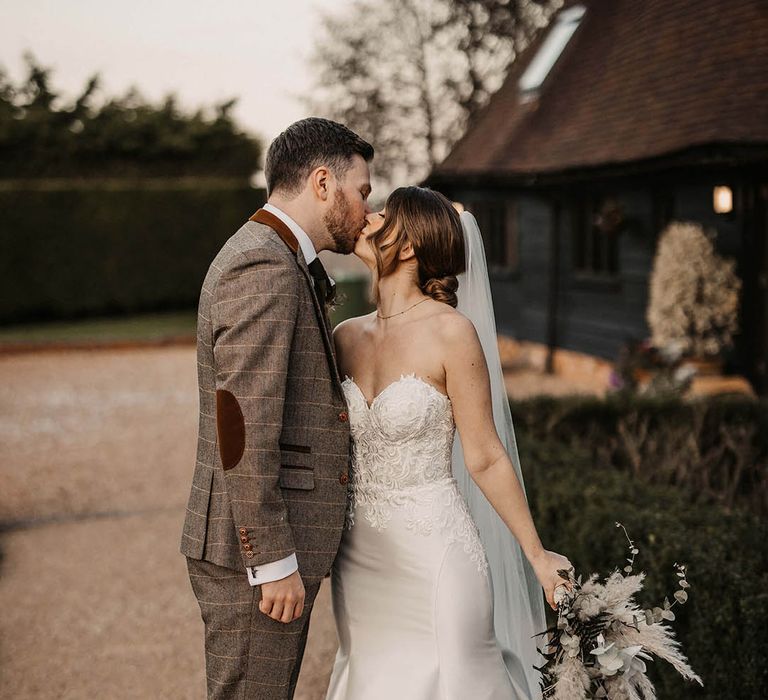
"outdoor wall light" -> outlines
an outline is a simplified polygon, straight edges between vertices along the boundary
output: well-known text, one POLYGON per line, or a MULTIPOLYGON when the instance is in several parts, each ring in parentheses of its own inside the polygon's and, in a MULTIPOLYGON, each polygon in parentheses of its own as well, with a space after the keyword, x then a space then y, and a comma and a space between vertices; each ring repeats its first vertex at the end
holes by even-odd
POLYGON ((716 213, 721 214, 730 213, 733 209, 733 194, 731 188, 727 186, 715 186, 713 189, 713 208, 716 213))

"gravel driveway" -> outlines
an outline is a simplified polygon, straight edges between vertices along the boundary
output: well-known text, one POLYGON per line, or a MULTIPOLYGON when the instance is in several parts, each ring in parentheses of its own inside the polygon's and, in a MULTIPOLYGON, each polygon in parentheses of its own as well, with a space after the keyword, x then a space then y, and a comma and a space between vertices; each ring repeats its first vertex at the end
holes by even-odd
MULTIPOLYGON (((63 352, 0 356, 0 522, 4 523, 0 540, 0 698, 123 699, 204 698, 203 627, 178 546, 195 451, 197 411, 195 354, 192 346, 135 350, 63 352)), ((296 700, 323 699, 336 645, 327 583, 315 608, 307 650, 296 700)))

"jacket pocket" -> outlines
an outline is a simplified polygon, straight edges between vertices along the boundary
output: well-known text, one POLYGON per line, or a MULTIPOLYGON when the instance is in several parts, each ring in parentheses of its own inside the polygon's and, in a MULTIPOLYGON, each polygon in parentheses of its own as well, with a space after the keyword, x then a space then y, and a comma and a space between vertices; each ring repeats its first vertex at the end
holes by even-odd
POLYGON ((280 462, 281 466, 291 468, 297 468, 312 469, 316 460, 314 455, 311 454, 311 447, 295 444, 289 444, 282 442, 280 444, 280 462))
POLYGON ((292 444, 281 442, 279 445, 280 449, 286 451, 291 452, 295 452, 307 454, 311 453, 311 447, 307 446, 292 444))
POLYGON ((280 488, 304 490, 314 490, 314 473, 312 469, 286 466, 281 466, 279 474, 280 488))

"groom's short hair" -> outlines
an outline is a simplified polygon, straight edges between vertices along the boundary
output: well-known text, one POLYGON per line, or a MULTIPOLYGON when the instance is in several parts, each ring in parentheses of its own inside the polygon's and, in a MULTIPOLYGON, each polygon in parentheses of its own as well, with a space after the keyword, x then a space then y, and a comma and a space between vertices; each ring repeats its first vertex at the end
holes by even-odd
POLYGON ((265 165, 265 173, 268 194, 275 191, 279 191, 289 194, 299 194, 308 175, 317 167, 327 166, 337 178, 342 179, 347 170, 354 155, 359 155, 367 161, 372 161, 375 152, 371 145, 347 127, 331 120, 315 117, 309 117, 293 123, 273 140, 268 150, 265 165))

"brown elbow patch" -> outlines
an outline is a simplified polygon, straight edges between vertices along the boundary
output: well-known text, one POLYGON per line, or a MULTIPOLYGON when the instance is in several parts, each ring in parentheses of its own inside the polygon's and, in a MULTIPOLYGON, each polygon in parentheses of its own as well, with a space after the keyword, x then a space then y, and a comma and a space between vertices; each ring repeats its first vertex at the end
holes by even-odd
POLYGON ((224 470, 232 469, 241 461, 245 447, 245 427, 243 413, 235 396, 227 390, 216 390, 216 409, 218 444, 222 463, 224 470))

